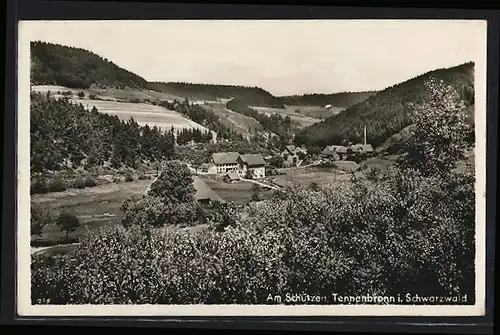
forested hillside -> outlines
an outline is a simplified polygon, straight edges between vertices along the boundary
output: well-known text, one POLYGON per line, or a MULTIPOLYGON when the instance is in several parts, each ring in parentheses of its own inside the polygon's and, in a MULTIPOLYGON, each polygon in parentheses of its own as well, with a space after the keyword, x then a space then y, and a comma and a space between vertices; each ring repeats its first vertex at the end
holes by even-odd
POLYGON ((236 86, 230 85, 222 85, 202 84, 179 82, 170 82, 166 83, 160 82, 153 82, 148 84, 150 89, 157 91, 187 98, 191 100, 201 100, 214 101, 218 98, 229 99, 234 97, 243 100, 249 105, 253 105, 280 108, 284 107, 280 99, 274 96, 261 88, 255 87, 236 86))
POLYGON ((379 146, 389 138, 411 124, 414 107, 420 105, 429 99, 430 91, 424 84, 431 78, 442 81, 457 90, 466 106, 474 105, 474 63, 470 62, 455 67, 435 70, 388 88, 369 98, 365 101, 348 108, 337 115, 306 128, 296 134, 295 140, 297 144, 304 144, 322 146, 333 144, 339 144, 345 141, 360 142, 363 138, 363 127, 367 126, 367 141, 375 147, 379 146))
POLYGON ((185 100, 180 102, 175 99, 173 102, 165 101, 160 102, 159 105, 171 110, 174 110, 186 116, 191 120, 217 133, 217 137, 230 140, 243 140, 242 136, 233 129, 223 124, 218 116, 208 111, 200 105, 190 103, 190 101, 186 98, 185 100))
POLYGON ((31 148, 31 173, 36 174, 82 167, 87 168, 95 166, 103 166, 108 164, 114 167, 126 166, 135 168, 143 161, 153 161, 172 157, 174 153, 174 137, 172 132, 162 132, 156 127, 140 126, 132 119, 126 122, 108 114, 98 112, 95 107, 90 111, 85 109, 83 105, 72 104, 67 98, 56 99, 47 94, 31 92, 30 120, 31 148))
POLYGON ((293 131, 298 129, 294 127, 293 122, 289 116, 284 117, 278 114, 272 114, 270 117, 248 106, 247 100, 238 98, 235 98, 226 103, 226 107, 231 110, 246 116, 251 117, 258 121, 264 129, 277 135, 281 138, 291 138, 293 131))
POLYGON ((207 100, 214 101, 218 98, 228 99, 235 97, 242 99, 249 105, 283 108, 283 104, 281 100, 270 93, 261 88, 244 86, 203 84, 179 82, 148 82, 143 78, 118 66, 111 61, 85 49, 43 42, 36 41, 31 43, 31 84, 36 85, 54 85, 72 88, 78 88, 82 89, 91 87, 100 88, 118 88, 147 89, 193 100, 207 100))
POLYGON ((37 41, 31 43, 31 83, 34 85, 57 85, 72 88, 87 88, 91 87, 104 88, 124 88, 145 89, 147 86, 147 81, 139 76, 124 69, 110 61, 84 49, 43 42, 37 41))
POLYGON ((285 96, 279 97, 285 105, 294 105, 317 106, 324 106, 329 104, 336 107, 343 108, 347 108, 356 104, 364 101, 378 92, 374 91, 368 91, 366 92, 345 92, 329 94, 316 94, 318 93, 311 94, 299 95, 285 96))

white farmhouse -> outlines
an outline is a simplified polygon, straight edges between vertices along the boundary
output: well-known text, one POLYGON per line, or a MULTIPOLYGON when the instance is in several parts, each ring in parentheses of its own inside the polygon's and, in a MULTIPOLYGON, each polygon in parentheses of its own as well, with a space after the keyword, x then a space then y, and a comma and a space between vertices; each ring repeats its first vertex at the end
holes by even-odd
POLYGON ((211 160, 212 166, 209 170, 209 173, 214 174, 224 175, 228 172, 239 172, 240 168, 238 161, 239 153, 235 152, 228 152, 224 153, 214 153, 211 160))
POLYGON ((240 154, 236 152, 227 152, 225 153, 213 153, 211 162, 212 164, 208 171, 210 174, 221 175, 225 175, 229 173, 236 173, 242 177, 251 177, 256 179, 265 178, 265 166, 266 164, 261 154, 240 154))
POLYGON ((238 160, 240 167, 240 171, 242 176, 246 177, 250 174, 251 177, 257 179, 265 178, 265 166, 266 164, 261 154, 246 154, 239 156, 238 160))

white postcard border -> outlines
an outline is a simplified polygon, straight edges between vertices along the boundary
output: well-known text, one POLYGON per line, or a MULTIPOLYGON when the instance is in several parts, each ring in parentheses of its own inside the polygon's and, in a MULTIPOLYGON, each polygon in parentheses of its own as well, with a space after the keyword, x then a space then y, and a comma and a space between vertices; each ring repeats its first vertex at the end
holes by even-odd
POLYGON ((221 305, 31 305, 31 295, 30 264, 31 260, 29 227, 30 217, 30 121, 29 115, 30 97, 29 91, 30 83, 30 39, 31 33, 41 21, 20 21, 18 28, 18 79, 17 138, 18 142, 17 161, 17 220, 18 225, 17 242, 17 311, 20 316, 197 316, 479 316, 485 314, 486 223, 486 48, 487 42, 486 38, 487 22, 483 20, 468 20, 474 23, 470 29, 478 29, 478 38, 475 45, 469 47, 477 49, 475 64, 475 106, 476 146, 475 151, 476 165, 476 304, 472 306, 438 306, 432 305, 418 306, 396 305, 221 305))

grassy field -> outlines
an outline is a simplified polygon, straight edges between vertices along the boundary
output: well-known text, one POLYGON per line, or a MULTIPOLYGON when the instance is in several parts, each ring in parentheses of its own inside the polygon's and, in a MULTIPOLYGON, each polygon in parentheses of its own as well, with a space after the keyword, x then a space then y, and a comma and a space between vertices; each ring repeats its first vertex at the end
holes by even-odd
MULTIPOLYGON (((119 184, 109 184, 83 189, 74 189, 46 194, 32 195, 31 198, 34 203, 41 203, 51 210, 56 215, 62 210, 66 210, 78 216, 82 224, 77 230, 69 235, 70 238, 77 238, 87 229, 95 229, 105 225, 115 225, 120 223, 121 217, 120 207, 123 201, 130 196, 142 194, 153 180, 135 180, 137 181, 119 184)), ((48 225, 44 230, 42 237, 32 238, 32 241, 36 239, 38 243, 64 242, 65 234, 58 229, 55 225, 48 225)))
POLYGON ((105 90, 94 90, 96 89, 82 90, 70 89, 58 86, 34 86, 33 91, 43 92, 52 91, 56 97, 61 95, 56 92, 71 91, 73 95, 71 99, 74 103, 81 104, 90 110, 94 105, 100 112, 118 116, 121 120, 129 120, 132 116, 137 123, 143 126, 147 124, 152 127, 156 125, 164 130, 170 129, 172 126, 176 129, 189 128, 187 129, 197 128, 205 131, 208 129, 201 125, 184 117, 182 114, 159 106, 143 103, 139 103, 119 102, 120 99, 128 100, 133 99, 144 99, 149 98, 153 100, 159 99, 168 100, 172 98, 162 93, 151 91, 140 91, 109 89, 105 90), (96 91, 100 92, 98 97, 104 100, 96 100, 88 99, 88 94, 95 94, 96 91), (86 98, 81 99, 76 97, 79 92, 85 92, 86 98))
MULTIPOLYGON (((252 196, 253 192, 252 188, 254 184, 250 182, 227 183, 221 180, 217 180, 210 176, 205 176, 199 175, 206 183, 210 187, 221 197, 228 202, 233 202, 240 204, 245 204, 251 201, 252 196)), ((274 190, 262 190, 261 188, 260 194, 263 199, 267 198, 273 194, 274 194, 274 190)))
POLYGON ((343 110, 343 108, 333 107, 329 109, 325 109, 324 106, 317 106, 295 105, 285 105, 286 110, 293 112, 293 113, 302 115, 308 117, 319 119, 323 119, 339 113, 343 110), (295 113, 298 109, 299 113, 295 113))
POLYGON ((132 99, 139 99, 143 100, 148 99, 152 101, 157 100, 167 100, 172 101, 175 99, 180 100, 184 100, 184 98, 164 93, 148 90, 116 89, 112 88, 100 89, 95 88, 83 89, 74 89, 61 86, 45 85, 36 85, 31 87, 35 91, 44 93, 48 91, 54 94, 70 91, 76 97, 79 92, 83 92, 87 98, 90 94, 95 95, 104 100, 119 101, 128 101, 132 99))
POLYGON ((202 107, 211 112, 215 115, 219 117, 223 124, 234 129, 243 136, 247 136, 256 131, 262 131, 263 129, 262 125, 258 121, 253 118, 237 113, 226 108, 224 103, 209 103, 207 104, 201 104, 202 107))
POLYGON ((284 175, 269 176, 268 179, 272 182, 283 187, 293 186, 298 184, 301 187, 307 187, 314 182, 320 185, 326 183, 349 179, 350 175, 337 169, 333 169, 314 167, 310 167, 306 168, 289 168, 279 169, 280 172, 285 173, 284 175))
POLYGON ((392 166, 396 165, 397 156, 395 155, 390 155, 383 157, 376 157, 370 158, 364 161, 359 164, 363 167, 367 166, 365 167, 368 169, 372 168, 376 168, 380 170, 381 171, 385 171, 392 166))
POLYGON ((157 126, 165 130, 170 129, 172 126, 177 129, 188 128, 197 128, 206 131, 206 128, 182 116, 180 113, 158 106, 141 103, 127 103, 110 101, 79 99, 71 99, 76 103, 80 103, 90 109, 94 106, 101 112, 117 116, 121 119, 128 120, 132 117, 141 125, 157 126))
POLYGON ((276 108, 265 107, 253 106, 249 106, 256 110, 260 113, 267 114, 265 115, 269 116, 273 114, 277 114, 284 117, 289 116, 292 121, 299 123, 302 127, 306 127, 321 121, 320 119, 314 118, 293 112, 295 110, 276 108))

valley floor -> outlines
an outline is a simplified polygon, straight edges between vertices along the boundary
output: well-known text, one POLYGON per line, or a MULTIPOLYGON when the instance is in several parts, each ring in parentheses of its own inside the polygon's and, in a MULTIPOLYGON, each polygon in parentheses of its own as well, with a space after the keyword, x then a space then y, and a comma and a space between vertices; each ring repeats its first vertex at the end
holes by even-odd
MULTIPOLYGON (((116 225, 120 223, 121 217, 121 212, 120 207, 124 200, 130 196, 142 194, 153 180, 136 180, 136 181, 118 184, 113 183, 82 189, 71 189, 61 192, 56 192, 44 194, 37 194, 31 196, 32 201, 36 203, 42 203, 48 208, 56 212, 64 209, 76 214, 83 224, 74 232, 69 234, 69 238, 73 240, 79 237, 86 229, 96 229, 104 225, 116 225)), ((49 225, 44 228, 42 237, 32 237, 32 244, 39 246, 53 245, 66 242, 65 235, 59 228, 54 225, 49 225)))

